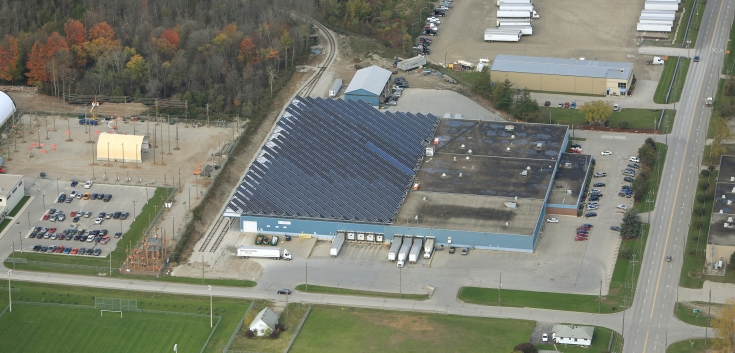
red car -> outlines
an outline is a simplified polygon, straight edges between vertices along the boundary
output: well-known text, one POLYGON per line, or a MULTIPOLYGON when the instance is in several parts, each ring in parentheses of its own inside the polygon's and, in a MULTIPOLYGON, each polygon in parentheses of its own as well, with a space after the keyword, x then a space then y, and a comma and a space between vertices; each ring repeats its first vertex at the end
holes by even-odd
POLYGON ((69 216, 71 217, 75 217, 77 213, 76 211, 71 211, 69 216))
POLYGON ((49 231, 51 233, 55 233, 57 229, 54 227, 55 228, 50 228, 49 231))
POLYGON ((577 237, 576 236, 575 241, 584 241, 589 240, 585 237, 577 237))
POLYGON ((42 219, 44 220, 48 220, 50 217, 50 215, 48 214, 44 214, 42 219))
POLYGON ((54 252, 57 253, 62 253, 65 247, 63 246, 58 246, 55 250, 54 252))
POLYGON ((570 103, 569 102, 565 102, 564 104, 564 108, 568 108, 570 107, 570 103))
POLYGON ((78 252, 78 248, 74 247, 76 248, 74 248, 71 250, 71 254, 77 254, 78 252))

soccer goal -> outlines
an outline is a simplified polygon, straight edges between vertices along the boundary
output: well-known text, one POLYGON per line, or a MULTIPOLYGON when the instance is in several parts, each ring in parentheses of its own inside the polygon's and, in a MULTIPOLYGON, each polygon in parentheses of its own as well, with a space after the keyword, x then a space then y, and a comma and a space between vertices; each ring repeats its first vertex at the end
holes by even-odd
POLYGON ((104 309, 100 310, 100 312, 101 317, 103 316, 103 312, 109 312, 120 313, 120 318, 122 318, 122 311, 112 310, 107 310, 104 309))

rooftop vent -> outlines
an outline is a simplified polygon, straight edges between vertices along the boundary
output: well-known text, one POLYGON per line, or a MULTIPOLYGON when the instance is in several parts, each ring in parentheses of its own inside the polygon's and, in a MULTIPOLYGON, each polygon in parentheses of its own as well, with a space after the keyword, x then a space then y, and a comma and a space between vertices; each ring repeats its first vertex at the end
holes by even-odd
POLYGON ((434 155, 435 150, 434 146, 428 146, 430 147, 426 147, 425 154, 426 152, 426 156, 431 157, 435 156, 434 155))
POLYGON ((462 149, 466 148, 465 144, 462 144, 461 147, 462 149))
POLYGON ((569 190, 566 190, 566 194, 572 194, 573 191, 571 189, 567 189, 569 190))
POLYGON ((472 149, 469 149, 468 152, 470 154, 472 154, 472 149))
POLYGON ((730 177, 730 181, 731 181, 735 182, 735 177, 730 177))
POLYGON ((735 223, 735 220, 734 222, 733 217, 728 217, 727 222, 730 223, 735 223))
POLYGON ((505 131, 511 132, 509 131, 514 131, 514 125, 505 125, 505 131))
POLYGON ((426 201, 427 199, 426 195, 425 197, 424 195, 423 200, 426 201))
POLYGON ((531 170, 531 168, 532 167, 528 166, 527 165, 526 170, 531 170))
POLYGON ((732 205, 733 200, 732 202, 732 200, 727 200, 727 204, 730 205, 732 205))
POLYGON ((457 156, 453 157, 453 161, 457 161, 457 157, 455 157, 457 156))
POLYGON ((540 141, 539 143, 536 144, 536 148, 539 149, 541 149, 543 145, 540 141))
POLYGON ((447 176, 446 173, 442 173, 442 177, 446 177, 447 176))
POLYGON ((517 208, 517 204, 514 202, 504 202, 504 204, 507 208, 511 208, 513 209, 517 208))
POLYGON ((507 146, 506 151, 510 152, 508 151, 511 151, 511 149, 512 148, 508 147, 507 146))
POLYGON ((515 137, 514 133, 512 136, 511 134, 511 139, 514 139, 515 137))
POLYGON ((508 226, 509 224, 509 223, 507 220, 505 223, 505 226, 508 226))
POLYGON ((470 157, 468 156, 467 155, 465 159, 467 160, 470 160, 470 157))
POLYGON ((733 187, 732 192, 735 193, 735 187, 733 187))
POLYGON ((528 176, 528 172, 527 170, 523 170, 520 174, 522 177, 526 177, 528 176))
POLYGON ((459 175, 459 177, 462 177, 463 175, 464 174, 460 172, 459 175))
POLYGON ((439 141, 439 138, 434 138, 433 143, 434 145, 438 145, 439 141))

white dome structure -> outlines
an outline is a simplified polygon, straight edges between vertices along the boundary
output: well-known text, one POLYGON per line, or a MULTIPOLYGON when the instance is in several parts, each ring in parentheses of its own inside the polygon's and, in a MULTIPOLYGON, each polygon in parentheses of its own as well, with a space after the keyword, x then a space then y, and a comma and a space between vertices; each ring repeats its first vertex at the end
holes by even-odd
POLYGON ((0 127, 16 112, 16 107, 11 97, 4 92, 0 90, 0 127))

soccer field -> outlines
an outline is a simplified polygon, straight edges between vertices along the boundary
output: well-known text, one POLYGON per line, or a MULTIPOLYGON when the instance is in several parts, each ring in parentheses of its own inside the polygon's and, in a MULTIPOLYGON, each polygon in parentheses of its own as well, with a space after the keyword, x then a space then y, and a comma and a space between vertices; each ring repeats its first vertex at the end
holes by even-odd
POLYGON ((0 320, 0 340, 3 352, 160 352, 173 352, 173 345, 178 343, 178 352, 199 352, 210 334, 209 318, 176 315, 124 312, 122 319, 117 312, 106 312, 100 318, 100 310, 44 306, 13 305, 13 312, 7 312, 0 320))

